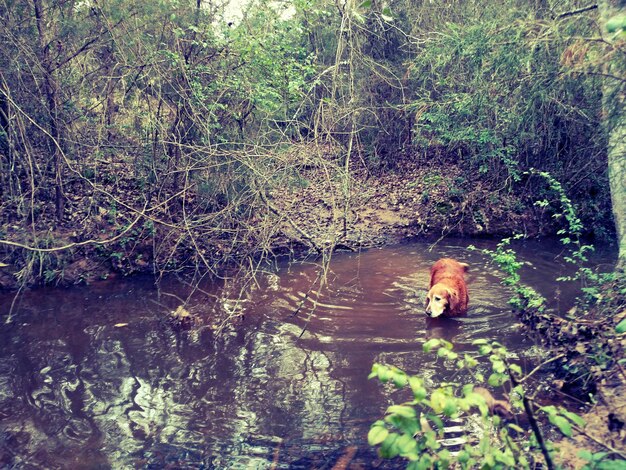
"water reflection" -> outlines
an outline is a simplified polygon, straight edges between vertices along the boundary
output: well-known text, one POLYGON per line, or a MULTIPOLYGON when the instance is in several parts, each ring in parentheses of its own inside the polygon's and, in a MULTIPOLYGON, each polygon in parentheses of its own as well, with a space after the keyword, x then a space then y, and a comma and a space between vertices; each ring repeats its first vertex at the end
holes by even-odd
MULTIPOLYGON (((148 279, 133 279, 68 290, 44 289, 23 295, 13 313, 15 323, 0 325, 0 425, 1 439, 0 467, 91 468, 318 468, 331 465, 345 452, 353 452, 355 460, 366 463, 376 457, 366 445, 366 431, 392 401, 402 399, 402 395, 367 379, 373 361, 390 363, 435 382, 465 379, 421 351, 421 344, 432 337, 453 341, 458 351, 472 350, 471 343, 476 338, 497 339, 518 355, 523 366, 535 360, 526 353, 533 342, 523 335, 506 304, 510 294, 500 283, 501 275, 480 253, 467 251, 462 244, 442 245, 429 252, 427 245, 414 244, 334 257, 324 287, 320 287, 319 267, 313 263, 296 263, 285 267, 277 274, 262 275, 238 303, 233 285, 205 284, 200 291, 174 280, 164 281, 159 292, 148 279), (428 318, 423 312, 429 265, 440 256, 453 256, 472 265, 469 278, 471 305, 469 315, 458 319, 428 318), (200 320, 189 329, 178 328, 166 318, 180 303, 180 299, 189 299, 185 307, 200 320), (242 316, 217 333, 224 314, 242 316), (230 292, 228 306, 218 300, 223 292, 230 292)), ((564 266, 550 261, 557 253, 544 246, 526 253, 528 282, 545 292, 553 289, 545 280, 564 274, 564 266)), ((5 318, 12 298, 0 298, 5 318)), ((567 299, 567 287, 562 288, 561 302, 567 299)))

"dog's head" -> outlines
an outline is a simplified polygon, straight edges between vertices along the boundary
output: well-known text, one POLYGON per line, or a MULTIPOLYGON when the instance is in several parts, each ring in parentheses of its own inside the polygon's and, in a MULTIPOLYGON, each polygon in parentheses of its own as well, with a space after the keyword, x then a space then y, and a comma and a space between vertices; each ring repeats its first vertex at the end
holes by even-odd
POLYGON ((428 292, 426 300, 426 312, 430 317, 435 318, 441 315, 445 312, 453 309, 458 301, 458 297, 454 291, 440 284, 436 284, 428 292))

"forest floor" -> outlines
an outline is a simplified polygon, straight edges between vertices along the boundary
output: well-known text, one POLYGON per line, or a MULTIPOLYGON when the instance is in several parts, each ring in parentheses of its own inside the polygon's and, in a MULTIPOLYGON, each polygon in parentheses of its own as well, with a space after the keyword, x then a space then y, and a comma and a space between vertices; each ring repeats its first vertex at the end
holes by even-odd
POLYGON ((298 188, 287 186, 273 191, 271 195, 277 209, 286 221, 281 235, 274 240, 277 246, 295 240, 306 241, 324 249, 332 242, 339 248, 353 249, 387 244, 415 237, 442 238, 447 236, 494 237, 522 233, 532 237, 545 232, 547 218, 531 204, 511 192, 496 191, 486 183, 469 178, 458 165, 425 165, 408 160, 398 169, 372 174, 364 170, 353 171, 348 183, 339 173, 332 174, 315 168, 305 172, 306 183, 298 188))

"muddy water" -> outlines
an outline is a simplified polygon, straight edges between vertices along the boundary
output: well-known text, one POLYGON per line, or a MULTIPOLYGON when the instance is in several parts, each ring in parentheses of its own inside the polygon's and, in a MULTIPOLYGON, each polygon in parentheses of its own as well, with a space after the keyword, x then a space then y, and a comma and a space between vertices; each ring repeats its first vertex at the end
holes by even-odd
MULTIPOLYGON (((151 279, 138 279, 110 282, 87 288, 40 290, 22 295, 12 308, 12 323, 5 324, 12 297, 1 296, 0 357, 0 468, 330 468, 343 458, 369 467, 377 456, 367 447, 366 436, 370 424, 381 417, 388 404, 407 397, 366 378, 374 361, 390 363, 433 380, 464 380, 448 367, 421 351, 421 342, 436 336, 455 342, 457 350, 472 350, 470 343, 476 338, 496 339, 505 344, 525 367, 531 367, 539 349, 523 334, 506 305, 510 293, 500 283, 501 275, 482 254, 465 250, 466 242, 446 242, 434 246, 415 244, 375 249, 357 254, 336 254, 325 274, 326 287, 319 289, 320 266, 312 262, 283 265, 278 271, 261 273, 240 298, 231 294, 238 291, 233 283, 203 283, 200 291, 176 280, 163 280, 158 290, 151 279), (451 256, 470 263, 470 313, 457 320, 429 319, 422 313, 429 265, 441 256, 451 256), (183 302, 199 321, 188 329, 178 327, 167 320, 168 314, 183 302), (232 316, 230 321, 222 322, 224 314, 232 316)), ((572 270, 559 260, 560 248, 543 243, 522 249, 525 281, 550 296, 555 308, 568 309, 573 293, 569 286, 556 286, 551 280, 572 270)), ((611 263, 610 254, 598 257, 598 263, 611 263)))

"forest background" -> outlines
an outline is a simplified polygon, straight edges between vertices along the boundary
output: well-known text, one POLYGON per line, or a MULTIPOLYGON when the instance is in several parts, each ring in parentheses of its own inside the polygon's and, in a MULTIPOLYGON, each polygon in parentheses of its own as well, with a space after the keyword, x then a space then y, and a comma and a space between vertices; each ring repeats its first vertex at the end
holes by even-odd
MULTIPOLYGON (((217 271, 235 261, 247 267, 261 257, 301 248, 321 252, 372 245, 393 236, 446 235, 554 234, 567 225, 559 195, 537 172, 547 172, 561 184, 582 222, 581 234, 609 244, 615 237, 609 186, 610 140, 610 111, 623 105, 624 36, 607 41, 606 21, 613 21, 609 2, 532 0, 417 2, 401 0, 335 3, 325 0, 250 3, 234 21, 224 20, 225 4, 171 0, 149 2, 34 0, 2 3, 0 29, 0 284, 6 288, 43 282, 71 284, 109 276, 111 272, 217 271)), ((624 32, 619 17, 611 32, 624 32)))

